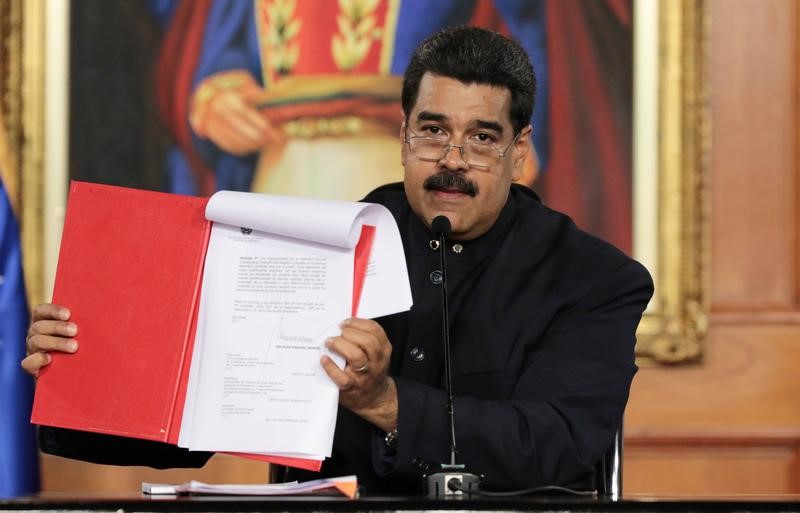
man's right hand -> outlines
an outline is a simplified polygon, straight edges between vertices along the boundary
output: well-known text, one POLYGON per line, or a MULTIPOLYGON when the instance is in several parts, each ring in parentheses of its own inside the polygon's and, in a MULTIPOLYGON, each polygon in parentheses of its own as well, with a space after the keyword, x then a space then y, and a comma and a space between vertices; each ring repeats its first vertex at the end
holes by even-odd
POLYGON ((38 305, 33 311, 32 320, 26 340, 26 357, 22 360, 21 365, 25 371, 35 377, 39 374, 40 369, 49 364, 51 360, 49 352, 54 351, 73 353, 78 349, 78 343, 74 338, 77 334, 77 326, 69 320, 71 314, 67 308, 57 305, 46 303, 38 305))

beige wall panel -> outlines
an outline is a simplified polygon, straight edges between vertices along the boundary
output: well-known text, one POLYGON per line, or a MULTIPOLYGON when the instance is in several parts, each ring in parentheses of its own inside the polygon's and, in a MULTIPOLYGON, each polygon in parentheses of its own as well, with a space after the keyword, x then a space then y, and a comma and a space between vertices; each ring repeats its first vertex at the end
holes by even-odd
POLYGON ((796 458, 794 451, 790 448, 700 448, 696 449, 642 448, 626 449, 623 489, 626 495, 643 493, 660 495, 679 494, 701 495, 714 494, 768 494, 789 493, 797 490, 795 480, 796 458))
POLYGON ((675 367, 653 367, 641 369, 635 378, 626 414, 626 426, 629 431, 665 428, 719 428, 731 429, 757 427, 793 428, 800 427, 800 325, 790 324, 716 325, 712 324, 704 363, 695 366, 675 367))
POLYGON ((202 469, 182 469, 158 470, 145 467, 122 467, 92 464, 43 454, 42 461, 42 490, 49 492, 135 492, 140 490, 142 481, 154 482, 179 483, 193 479, 213 483, 265 483, 268 477, 268 465, 257 461, 216 454, 202 469))
POLYGON ((796 2, 792 0, 716 0, 711 3, 711 50, 710 75, 712 98, 712 180, 712 302, 715 309, 787 309, 795 306, 797 286, 795 271, 796 261, 797 190, 796 185, 798 128, 796 113, 797 61, 796 2))

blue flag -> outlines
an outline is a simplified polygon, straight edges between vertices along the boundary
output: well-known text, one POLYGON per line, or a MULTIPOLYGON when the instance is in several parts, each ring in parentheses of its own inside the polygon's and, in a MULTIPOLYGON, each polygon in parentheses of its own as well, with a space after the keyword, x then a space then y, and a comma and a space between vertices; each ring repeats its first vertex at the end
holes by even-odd
POLYGON ((11 208, 5 188, 0 179, 0 499, 36 493, 39 489, 38 453, 35 428, 29 421, 33 394, 33 380, 20 368, 20 363, 25 354, 25 340, 29 317, 22 271, 19 231, 16 219, 11 208))

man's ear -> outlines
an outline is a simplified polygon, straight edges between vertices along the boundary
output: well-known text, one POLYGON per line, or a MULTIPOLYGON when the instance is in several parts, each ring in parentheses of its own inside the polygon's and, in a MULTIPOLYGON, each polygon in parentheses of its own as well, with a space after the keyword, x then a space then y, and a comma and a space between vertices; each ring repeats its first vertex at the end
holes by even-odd
POLYGON ((511 158, 513 159, 512 180, 516 181, 520 180, 525 173, 525 161, 531 146, 530 141, 532 130, 532 128, 530 124, 521 130, 521 131, 513 146, 511 158))

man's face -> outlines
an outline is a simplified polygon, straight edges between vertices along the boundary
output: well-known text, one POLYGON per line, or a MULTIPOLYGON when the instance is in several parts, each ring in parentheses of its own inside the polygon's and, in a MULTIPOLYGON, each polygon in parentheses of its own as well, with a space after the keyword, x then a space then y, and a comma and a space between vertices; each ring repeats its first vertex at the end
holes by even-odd
POLYGON ((495 145, 498 153, 511 145, 503 157, 497 158, 487 167, 468 166, 458 147, 452 147, 437 161, 422 160, 410 152, 409 144, 403 144, 402 161, 405 169, 404 180, 405 191, 413 211, 429 226, 433 218, 439 215, 446 215, 452 224, 453 238, 461 240, 474 239, 487 232, 495 222, 506 201, 511 182, 521 178, 531 127, 524 128, 516 140, 509 117, 511 94, 508 88, 477 84, 465 84, 453 78, 426 73, 421 80, 417 100, 401 129, 401 137, 425 136, 446 139, 453 144, 459 145, 470 142, 495 145))

